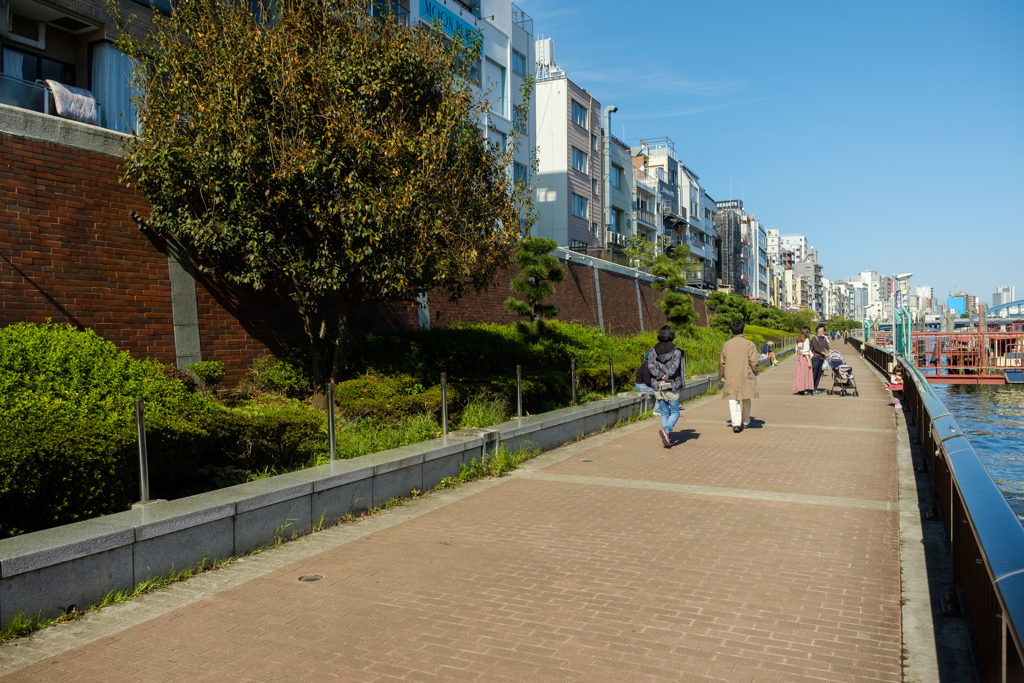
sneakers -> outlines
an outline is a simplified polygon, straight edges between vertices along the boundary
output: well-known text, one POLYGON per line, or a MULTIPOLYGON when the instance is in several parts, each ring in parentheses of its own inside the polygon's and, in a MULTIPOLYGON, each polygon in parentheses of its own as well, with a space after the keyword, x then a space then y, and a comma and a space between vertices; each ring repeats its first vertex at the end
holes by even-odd
POLYGON ((733 430, 734 433, 739 433, 743 430, 742 426, 733 426, 732 430, 733 430))
POLYGON ((659 434, 665 448, 671 448, 671 440, 669 432, 663 428, 659 430, 659 434))

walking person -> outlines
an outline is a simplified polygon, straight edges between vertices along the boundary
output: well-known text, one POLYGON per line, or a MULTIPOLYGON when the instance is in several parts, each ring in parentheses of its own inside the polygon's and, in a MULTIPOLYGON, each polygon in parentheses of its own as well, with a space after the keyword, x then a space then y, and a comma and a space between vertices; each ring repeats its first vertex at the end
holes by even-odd
POLYGON ((796 359, 796 366, 792 389, 796 393, 805 394, 814 390, 814 383, 810 345, 810 331, 808 327, 803 327, 796 345, 795 355, 796 359))
POLYGON ((679 404, 680 392, 684 387, 685 370, 682 350, 673 343, 675 331, 667 325, 659 329, 658 336, 659 343, 653 347, 654 357, 649 361, 652 385, 655 390, 656 403, 655 412, 660 413, 661 421, 660 437, 665 448, 670 448, 672 444, 671 433, 679 418, 679 404))
POLYGON ((830 350, 828 339, 825 333, 825 324, 819 324, 816 329, 817 334, 810 339, 810 347, 812 355, 812 367, 814 382, 813 394, 817 395, 825 392, 818 388, 819 383, 824 371, 824 365, 830 350))
POLYGON ((654 402, 654 406, 651 411, 656 415, 660 414, 653 387, 653 383, 650 371, 650 362, 654 357, 654 351, 651 347, 643 356, 635 378, 635 391, 642 394, 649 395, 654 402))
POLYGON ((723 382, 723 398, 729 401, 732 428, 734 433, 739 433, 745 427, 750 425, 751 400, 758 397, 757 378, 759 371, 759 356, 756 346, 743 335, 745 324, 741 319, 733 320, 730 326, 733 337, 723 345, 719 360, 719 377, 723 382))

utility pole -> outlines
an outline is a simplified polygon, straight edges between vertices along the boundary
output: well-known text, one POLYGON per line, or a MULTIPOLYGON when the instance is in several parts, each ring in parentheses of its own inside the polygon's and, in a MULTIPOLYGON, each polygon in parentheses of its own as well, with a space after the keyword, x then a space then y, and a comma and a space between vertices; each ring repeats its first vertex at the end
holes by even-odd
POLYGON ((603 109, 603 164, 602 203, 603 215, 601 240, 600 249, 607 248, 607 234, 611 226, 610 181, 610 115, 618 111, 617 107, 609 105, 603 109))

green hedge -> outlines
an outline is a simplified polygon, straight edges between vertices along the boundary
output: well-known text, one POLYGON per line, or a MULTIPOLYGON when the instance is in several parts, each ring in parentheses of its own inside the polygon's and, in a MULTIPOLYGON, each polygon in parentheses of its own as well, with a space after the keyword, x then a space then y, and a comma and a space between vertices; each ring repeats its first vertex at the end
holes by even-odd
POLYGON ((149 450, 160 455, 149 462, 153 481, 180 480, 201 464, 201 457, 212 446, 212 437, 206 428, 212 405, 188 390, 183 382, 167 377, 157 362, 136 360, 90 331, 81 332, 70 326, 23 324, 0 328, 0 441, 0 538, 126 509, 138 496, 134 399, 146 400, 149 450))

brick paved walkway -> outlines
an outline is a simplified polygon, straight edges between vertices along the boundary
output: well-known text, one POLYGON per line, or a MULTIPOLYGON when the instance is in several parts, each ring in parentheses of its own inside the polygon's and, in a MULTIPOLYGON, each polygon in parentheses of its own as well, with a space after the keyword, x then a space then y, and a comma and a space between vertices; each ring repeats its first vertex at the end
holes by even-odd
MULTIPOLYGON (((761 376, 761 398, 753 403, 754 428, 735 435, 727 425, 728 407, 717 395, 686 407, 676 432, 686 441, 670 450, 662 449, 652 420, 542 456, 530 467, 491 485, 475 484, 458 499, 123 630, 17 670, 0 681, 512 681, 692 681, 900 680, 901 640, 895 422, 886 394, 850 346, 847 356, 861 382, 861 397, 791 396, 792 359, 761 376), (299 575, 317 573, 325 578, 312 584, 298 581, 299 575)), ((386 514, 430 504, 428 499, 386 514)))

